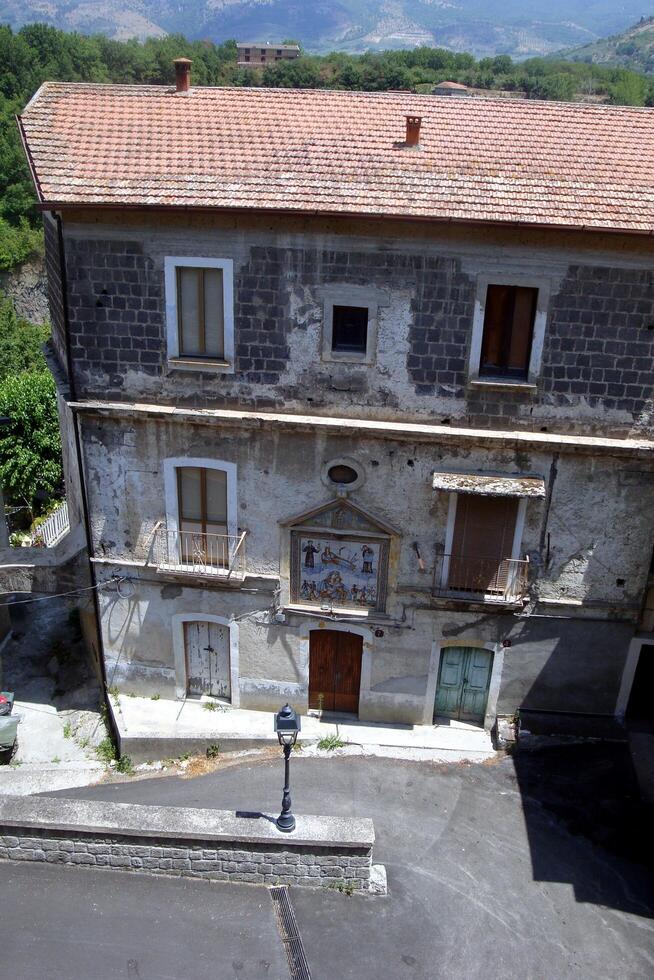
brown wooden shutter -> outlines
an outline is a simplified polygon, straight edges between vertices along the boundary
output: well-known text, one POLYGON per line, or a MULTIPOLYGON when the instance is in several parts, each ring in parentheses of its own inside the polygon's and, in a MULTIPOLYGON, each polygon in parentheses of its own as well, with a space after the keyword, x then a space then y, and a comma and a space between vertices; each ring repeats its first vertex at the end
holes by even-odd
POLYGON ((511 559, 518 504, 517 497, 488 497, 471 494, 458 494, 451 557, 449 563, 448 587, 465 591, 485 592, 501 588, 508 566, 506 559, 511 559))

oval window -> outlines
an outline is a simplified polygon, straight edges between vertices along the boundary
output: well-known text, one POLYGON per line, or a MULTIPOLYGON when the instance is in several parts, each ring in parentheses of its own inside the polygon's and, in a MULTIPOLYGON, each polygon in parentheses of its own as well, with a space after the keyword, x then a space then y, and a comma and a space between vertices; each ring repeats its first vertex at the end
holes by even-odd
POLYGON ((354 468, 345 464, 335 464, 328 469, 328 478, 334 483, 340 485, 348 485, 358 481, 359 475, 354 468))

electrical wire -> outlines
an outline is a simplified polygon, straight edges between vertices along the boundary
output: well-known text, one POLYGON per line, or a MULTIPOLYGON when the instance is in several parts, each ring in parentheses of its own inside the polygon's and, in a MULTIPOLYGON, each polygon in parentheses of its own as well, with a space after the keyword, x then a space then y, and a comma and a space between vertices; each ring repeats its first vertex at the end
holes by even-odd
MULTIPOLYGON (((12 607, 18 605, 50 600, 68 596, 79 595, 83 593, 108 587, 110 585, 116 584, 117 588, 122 582, 126 580, 126 577, 119 578, 115 577, 106 582, 83 588, 62 593, 42 596, 10 602, 1 602, 0 606, 12 607)), ((0 593, 0 596, 14 595, 22 590, 15 590, 12 592, 6 592, 0 593)))

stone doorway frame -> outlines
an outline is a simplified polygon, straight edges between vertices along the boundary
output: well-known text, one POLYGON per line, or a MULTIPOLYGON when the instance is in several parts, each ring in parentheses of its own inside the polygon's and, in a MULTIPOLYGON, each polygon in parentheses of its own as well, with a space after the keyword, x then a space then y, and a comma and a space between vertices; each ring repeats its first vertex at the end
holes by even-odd
POLYGON ((435 701, 442 650, 448 647, 473 647, 487 650, 493 654, 493 658, 483 728, 488 731, 492 729, 496 720, 505 649, 502 643, 493 643, 466 637, 459 637, 455 639, 439 640, 433 640, 429 667, 423 717, 423 724, 432 726, 435 701))
POLYGON ((235 708, 239 707, 240 701, 239 676, 239 630, 238 623, 228 618, 198 611, 198 612, 176 614, 171 617, 171 624, 175 673, 175 692, 177 700, 186 700, 188 684, 184 628, 185 623, 198 621, 214 623, 218 625, 226 626, 229 630, 230 666, 231 706, 235 708))

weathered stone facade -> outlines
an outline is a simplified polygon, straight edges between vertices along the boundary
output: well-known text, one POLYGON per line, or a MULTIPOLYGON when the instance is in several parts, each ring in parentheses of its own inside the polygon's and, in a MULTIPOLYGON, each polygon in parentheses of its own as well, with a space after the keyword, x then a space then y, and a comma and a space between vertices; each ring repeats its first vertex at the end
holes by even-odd
POLYGON ((652 245, 631 239, 600 240, 592 235, 305 220, 123 214, 119 216, 64 214, 71 339, 92 537, 108 681, 126 692, 182 698, 189 692, 183 624, 195 618, 229 628, 232 705, 270 710, 288 698, 300 711, 308 711, 311 650, 316 630, 349 631, 363 640, 358 717, 374 721, 432 724, 443 650, 456 645, 488 651, 493 664, 484 723, 522 708, 537 715, 611 719, 618 711, 629 649, 637 633, 654 538, 651 357, 654 352, 654 299, 649 291, 652 245), (324 475, 332 460, 353 460, 362 479, 343 497, 392 529, 385 608, 327 611, 290 600, 290 518, 338 496, 324 475), (453 495, 432 489, 433 472, 529 476, 542 480, 543 495, 522 502, 511 560, 528 564, 528 584, 518 603, 439 595, 439 572, 452 540, 453 495), (164 266, 167 256, 219 258, 233 261, 235 358, 227 373, 171 359, 167 346, 164 266), (532 384, 482 384, 469 371, 480 276, 547 280, 549 292, 540 366, 532 384), (165 474, 186 460, 197 466, 226 465, 234 475, 233 534, 246 533, 243 568, 224 577, 171 566, 157 549, 178 519, 165 474), (339 363, 324 357, 325 304, 342 290, 355 290, 377 310, 374 358, 368 363, 339 363), (130 586, 117 591, 113 575, 128 577, 130 586))
MULTIPOLYGON (((630 266, 619 253, 599 264, 591 252, 584 265, 573 251, 566 262, 558 251, 549 259, 553 284, 540 378, 533 390, 490 390, 469 385, 468 369, 476 274, 493 250, 479 243, 472 259, 470 241, 439 243, 437 235, 419 247, 397 238, 378 248, 376 242, 349 237, 346 247, 316 248, 310 235, 297 244, 280 245, 281 235, 251 233, 237 238, 219 228, 210 237, 202 227, 182 240, 173 229, 146 229, 101 237, 82 228, 66 235, 72 351, 81 392, 129 400, 140 376, 157 402, 267 408, 295 407, 328 414, 335 407, 354 416, 364 402, 368 412, 377 417, 440 418, 477 427, 543 428, 548 431, 619 431, 650 428, 653 408, 649 369, 654 353, 654 300, 646 254, 635 256, 630 266), (162 259, 164 251, 236 256, 234 284, 236 353, 234 374, 218 377, 210 372, 185 373, 178 364, 173 372, 167 364, 162 259), (322 289, 334 284, 360 285, 384 293, 388 301, 380 314, 387 337, 378 354, 375 382, 359 367, 320 363, 319 335, 322 324, 322 289), (311 348, 315 349, 315 363, 306 361, 311 348)), ((542 274, 541 240, 536 251, 522 258, 522 268, 542 274)), ((509 269, 519 261, 521 249, 505 247, 509 269)))

